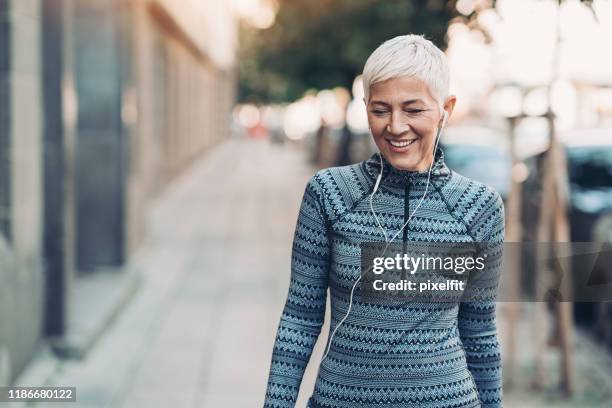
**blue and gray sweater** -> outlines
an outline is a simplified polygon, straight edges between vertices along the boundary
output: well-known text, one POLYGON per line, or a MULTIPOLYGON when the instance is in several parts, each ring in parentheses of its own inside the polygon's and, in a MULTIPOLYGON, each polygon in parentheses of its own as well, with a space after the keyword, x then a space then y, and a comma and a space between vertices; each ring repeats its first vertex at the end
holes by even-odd
MULTIPOLYGON (((355 291, 351 313, 335 334, 327 356, 320 364, 314 391, 308 401, 308 407, 317 408, 416 407, 457 408, 502 406, 502 375, 500 349, 497 333, 494 299, 449 303, 404 303, 402 307, 382 306, 361 299, 358 283, 355 291)), ((384 242, 384 238, 370 210, 369 198, 380 170, 379 156, 375 155, 358 164, 321 170, 310 179, 305 190, 294 235, 288 296, 280 320, 274 346, 264 406, 268 408, 294 407, 303 375, 324 321, 328 288, 331 302, 331 333, 346 314, 351 288, 360 275, 360 242, 384 242)), ((499 194, 489 187, 453 172, 445 165, 443 149, 437 148, 428 193, 409 224, 394 242, 504 243, 504 206, 499 194)), ((397 170, 384 160, 383 177, 372 206, 388 234, 395 235, 424 194, 428 173, 397 170)), ((486 268, 499 268, 497 264, 488 264, 486 268)))

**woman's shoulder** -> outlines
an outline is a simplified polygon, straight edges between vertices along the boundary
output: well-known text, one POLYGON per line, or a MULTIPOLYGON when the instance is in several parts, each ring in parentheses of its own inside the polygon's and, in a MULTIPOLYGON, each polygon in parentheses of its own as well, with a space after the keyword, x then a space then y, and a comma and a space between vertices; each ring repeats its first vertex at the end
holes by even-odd
POLYGON ((468 204, 488 203, 497 207, 503 207, 503 200, 498 192, 492 187, 484 183, 462 175, 453 170, 449 179, 443 187, 445 198, 451 199, 455 202, 459 203, 468 204))
POLYGON ((448 207, 453 211, 456 217, 462 219, 475 237, 479 239, 487 235, 490 228, 495 225, 503 224, 505 211, 502 197, 493 187, 481 182, 462 175, 452 170, 451 178, 444 185, 442 189, 444 198, 447 202, 448 207))
POLYGON ((356 163, 348 165, 323 168, 315 172, 315 174, 310 178, 309 182, 312 182, 320 184, 324 186, 338 186, 342 184, 353 184, 358 183, 363 180, 366 181, 363 174, 362 163, 356 163))
POLYGON ((371 181, 364 170, 363 170, 362 162, 349 165, 329 167, 318 170, 310 178, 307 184, 307 188, 313 191, 319 198, 322 204, 327 210, 331 221, 339 218, 348 211, 351 211, 360 202, 367 197, 368 193, 371 189, 371 181))

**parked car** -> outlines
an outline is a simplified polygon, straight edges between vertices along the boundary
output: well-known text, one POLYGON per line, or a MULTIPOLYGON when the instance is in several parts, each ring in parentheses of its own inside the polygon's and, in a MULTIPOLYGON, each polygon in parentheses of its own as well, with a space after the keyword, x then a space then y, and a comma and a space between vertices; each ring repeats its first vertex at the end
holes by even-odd
MULTIPOLYGON (((610 232, 605 230, 605 226, 610 225, 609 219, 612 215, 612 129, 606 128, 570 130, 559 135, 565 151, 567 170, 567 178, 565 186, 568 192, 567 212, 570 229, 570 241, 575 242, 606 242, 610 236, 610 232)), ((524 240, 535 241, 541 193, 543 154, 530 157, 526 162, 531 174, 524 184, 523 207, 524 240)), ((580 325, 592 328, 602 320, 600 304, 595 302, 575 302, 574 309, 576 322, 580 325)), ((601 271, 584 271, 600 275, 601 271)), ((583 266, 573 263, 574 270, 583 266)), ((608 324, 612 326, 612 319, 608 324)))
MULTIPOLYGON (((594 231, 594 226, 601 217, 612 212, 612 129, 603 129, 588 129, 574 130, 563 133, 559 136, 564 148, 567 167, 567 178, 565 187, 569 193, 567 206, 571 232, 571 242, 586 242, 595 240, 594 231)), ((543 162, 543 153, 528 158, 525 162, 529 170, 529 176, 523 186, 526 194, 524 194, 523 213, 531 214, 537 218, 539 208, 542 176, 541 169, 543 162)), ((533 225, 532 221, 523 221, 528 225, 533 225)), ((534 238, 534 234, 529 234, 529 238, 534 238)))
POLYGON ((449 168, 462 175, 488 185, 496 190, 505 201, 509 193, 510 187, 511 158, 509 142, 506 133, 500 130, 478 126, 452 126, 445 130, 440 142, 445 152, 445 160, 449 168))
POLYGON ((612 129, 590 129, 586 130, 575 131, 562 135, 566 149, 570 195, 570 217, 572 221, 572 241, 595 241, 594 227, 599 218, 612 211, 612 129))

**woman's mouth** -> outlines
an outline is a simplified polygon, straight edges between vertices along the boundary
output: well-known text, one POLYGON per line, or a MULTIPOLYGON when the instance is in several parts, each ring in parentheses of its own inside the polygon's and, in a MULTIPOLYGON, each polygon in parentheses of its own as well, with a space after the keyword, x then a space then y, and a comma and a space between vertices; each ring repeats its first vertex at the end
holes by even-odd
POLYGON ((391 151, 399 153, 401 153, 409 150, 410 146, 414 144, 418 139, 419 138, 415 138, 413 139, 407 139, 397 140, 385 139, 390 147, 391 151))

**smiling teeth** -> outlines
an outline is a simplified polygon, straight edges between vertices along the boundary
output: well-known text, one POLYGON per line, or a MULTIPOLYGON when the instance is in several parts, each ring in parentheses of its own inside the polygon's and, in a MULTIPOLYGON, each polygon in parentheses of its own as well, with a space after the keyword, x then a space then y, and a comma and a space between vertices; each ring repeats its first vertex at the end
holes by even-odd
POLYGON ((397 147, 404 147, 408 146, 413 143, 416 139, 412 139, 414 140, 406 141, 397 141, 389 140, 392 146, 397 147))

